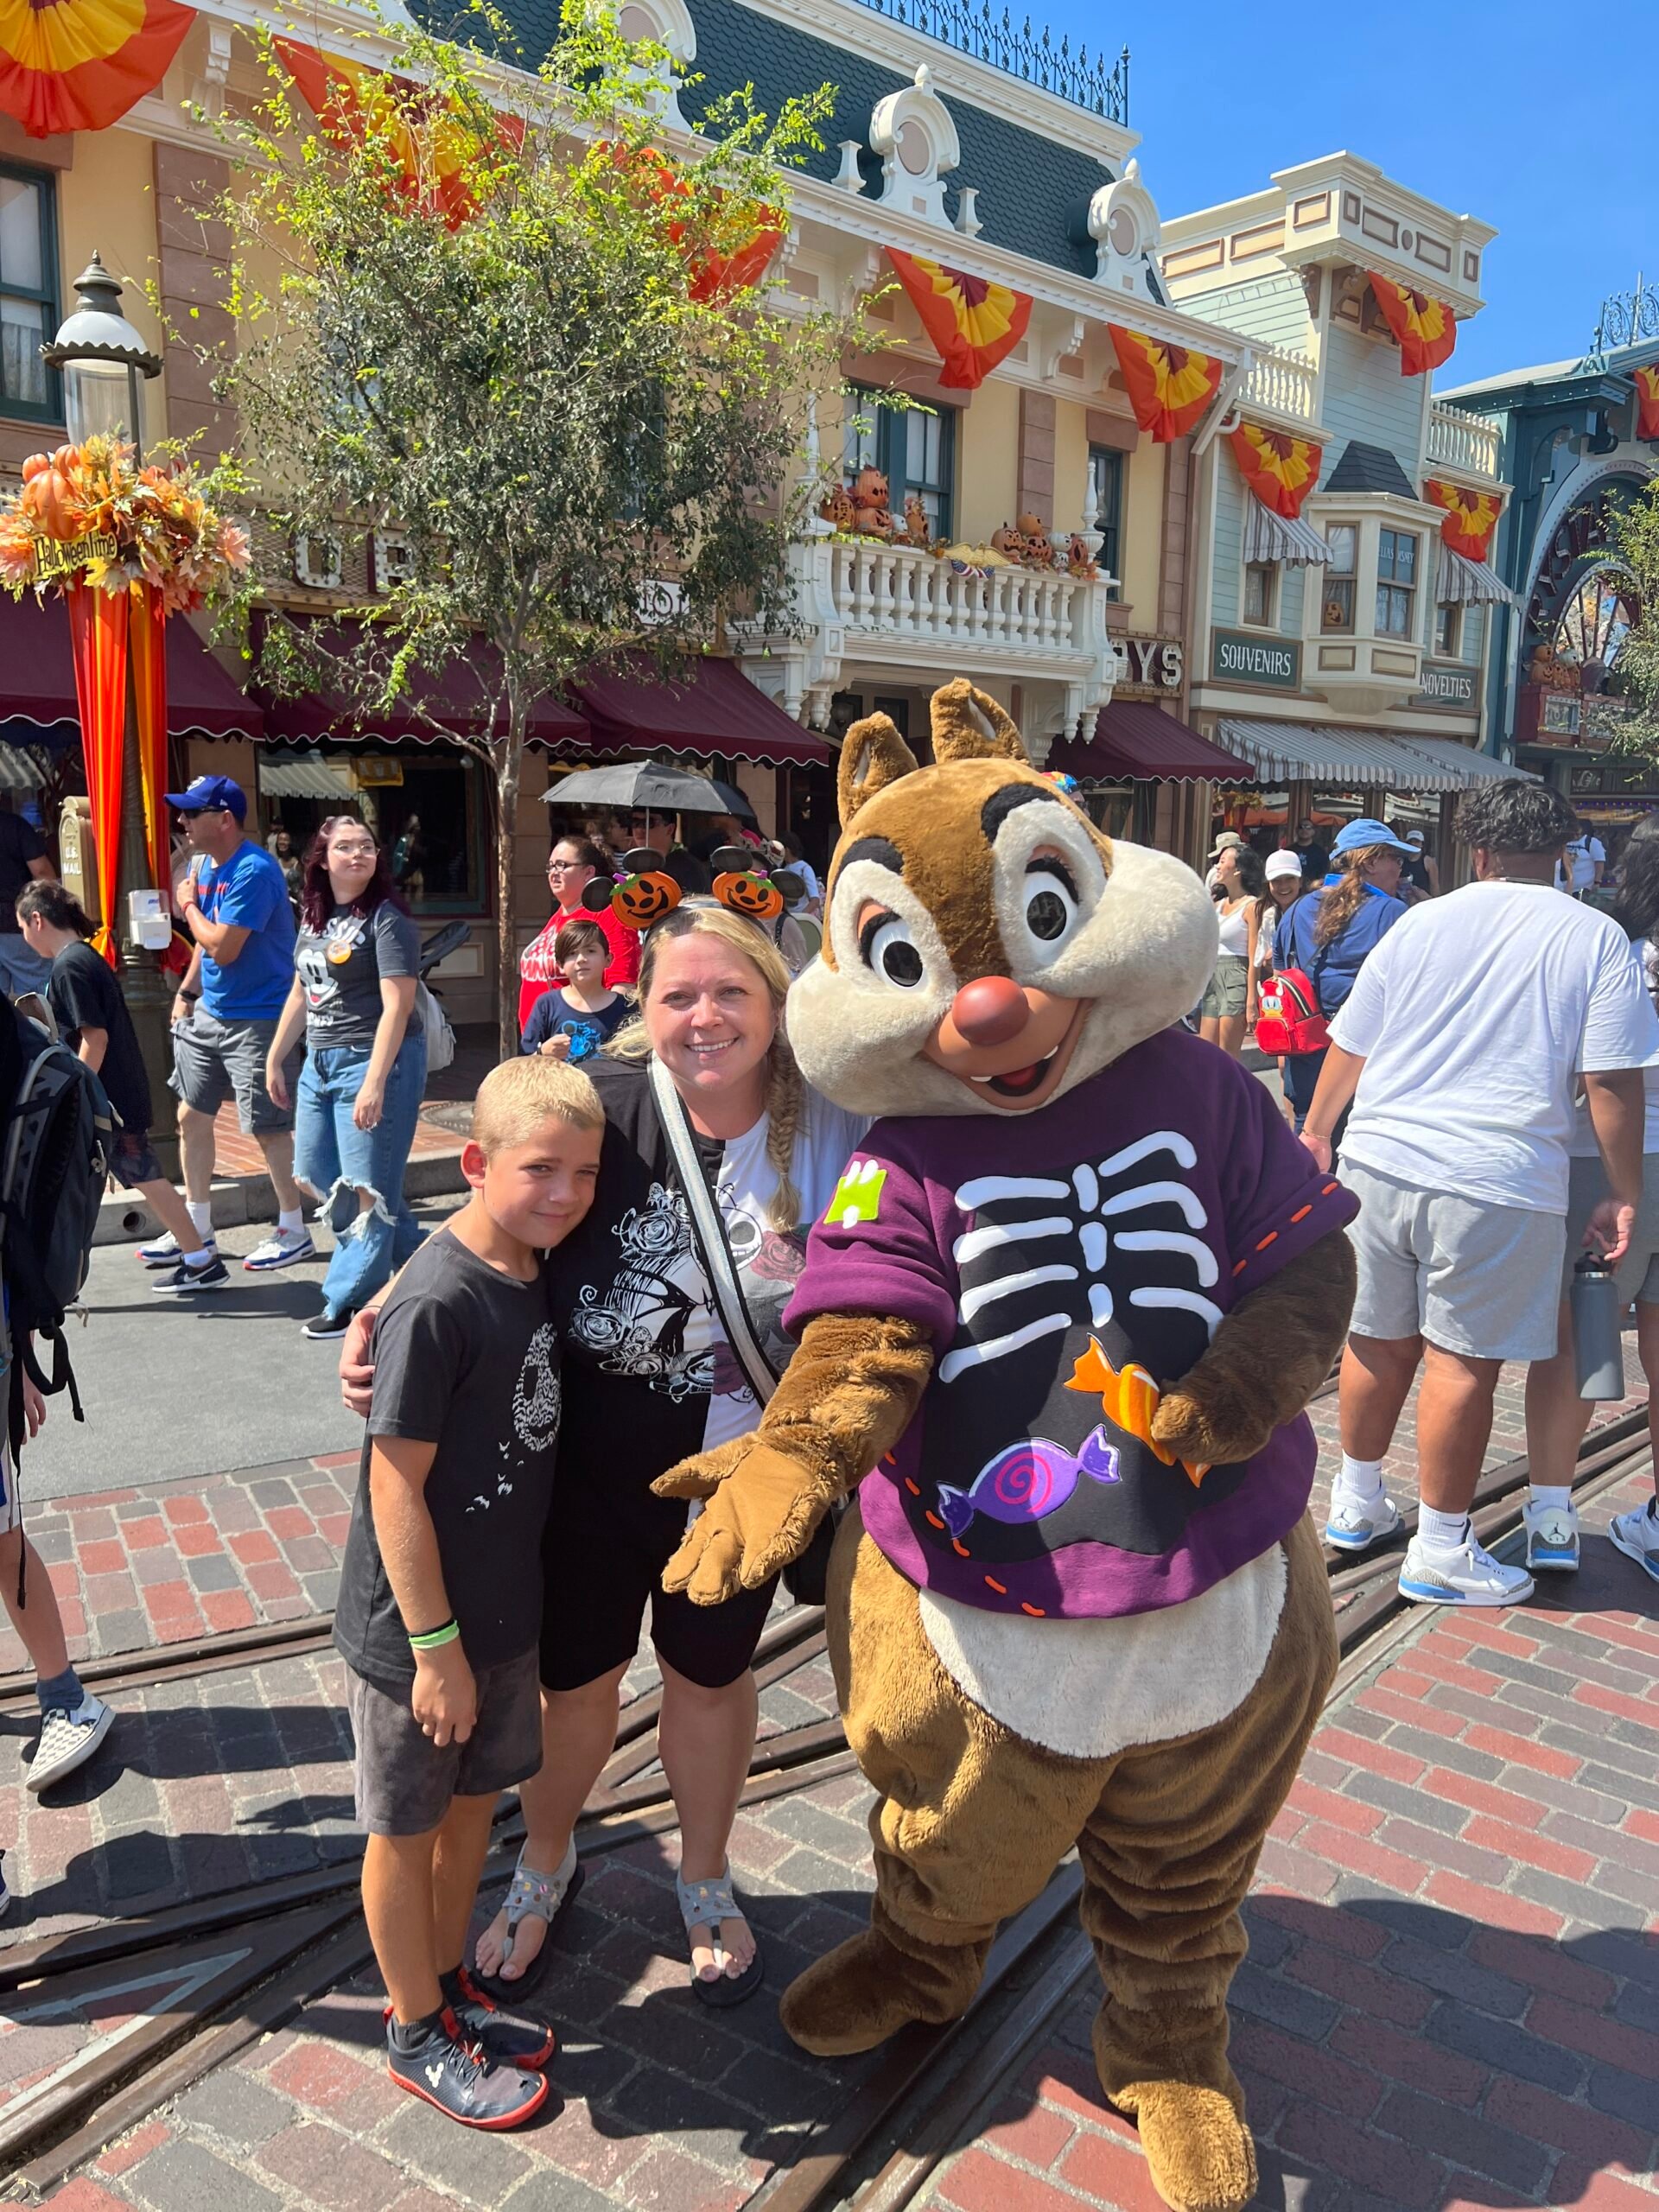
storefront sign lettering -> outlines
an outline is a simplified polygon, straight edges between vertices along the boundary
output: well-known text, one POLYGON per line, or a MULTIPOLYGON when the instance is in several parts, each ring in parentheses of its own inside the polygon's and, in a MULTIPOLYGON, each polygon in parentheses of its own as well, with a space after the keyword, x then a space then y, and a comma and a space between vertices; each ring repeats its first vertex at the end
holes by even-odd
POLYGON ((1426 661, 1422 668, 1420 699, 1426 703, 1471 709, 1475 704, 1477 671, 1461 664, 1426 661))
POLYGON ((35 577, 39 582, 79 573, 96 559, 112 562, 119 558, 120 546, 114 534, 93 533, 72 541, 37 538, 35 548, 35 577))
POLYGON ((1179 640, 1131 636, 1115 639, 1112 644, 1117 666, 1116 685, 1160 692, 1179 692, 1184 679, 1184 649, 1179 640))
POLYGON ((1294 690, 1300 687, 1301 648, 1299 642, 1256 636, 1229 630, 1217 630, 1212 636, 1211 676, 1215 681, 1242 683, 1294 690))

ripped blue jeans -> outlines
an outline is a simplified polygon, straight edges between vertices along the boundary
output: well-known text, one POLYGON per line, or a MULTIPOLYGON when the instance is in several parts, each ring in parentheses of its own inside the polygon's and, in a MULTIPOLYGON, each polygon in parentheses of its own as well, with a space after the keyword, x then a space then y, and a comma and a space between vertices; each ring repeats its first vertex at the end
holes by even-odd
POLYGON ((326 1305, 334 1313, 362 1307, 411 1255, 425 1234, 404 1200, 404 1181, 424 1087, 427 1052, 423 1037, 406 1037, 388 1073, 381 1118, 374 1129, 359 1129, 352 1113, 372 1058, 368 1047, 322 1047, 308 1056, 296 1093, 295 1174, 320 1200, 315 1217, 335 1230, 335 1245, 322 1288, 326 1305), (358 1190, 374 1194, 368 1210, 359 1211, 358 1190))

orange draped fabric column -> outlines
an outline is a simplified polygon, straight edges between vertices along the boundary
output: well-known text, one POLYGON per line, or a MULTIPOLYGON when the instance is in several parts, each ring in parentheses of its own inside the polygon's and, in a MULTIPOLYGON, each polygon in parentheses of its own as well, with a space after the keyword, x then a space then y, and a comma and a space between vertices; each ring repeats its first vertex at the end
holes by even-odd
POLYGON ((130 631, 143 812, 151 883, 165 891, 169 884, 170 852, 164 796, 167 781, 167 689, 165 645, 166 615, 161 594, 153 584, 131 585, 130 631))
POLYGON ((116 961, 115 899, 120 830, 129 627, 129 594, 102 592, 78 582, 66 590, 85 764, 97 850, 97 868, 103 919, 93 945, 113 967, 116 961))

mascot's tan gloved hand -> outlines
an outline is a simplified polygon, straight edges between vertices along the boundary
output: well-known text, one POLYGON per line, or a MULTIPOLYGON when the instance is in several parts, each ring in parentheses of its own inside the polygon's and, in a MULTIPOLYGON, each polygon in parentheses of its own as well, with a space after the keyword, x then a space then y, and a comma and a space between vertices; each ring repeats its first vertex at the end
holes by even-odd
POLYGON ((1206 1353, 1166 1391, 1151 1425, 1154 1440, 1184 1461, 1217 1465, 1234 1465, 1260 1452, 1275 1429, 1299 1414, 1322 1382, 1346 1333, 1357 1281, 1352 1248, 1343 1230, 1323 1236, 1263 1287, 1243 1298, 1221 1323, 1206 1353))
POLYGON ((694 1603, 711 1605, 760 1585, 804 1551, 821 1516, 837 1498, 849 1495, 904 1433, 926 1387, 933 1366, 930 1332, 914 1324, 880 1315, 823 1314, 810 1320, 756 1433, 682 1462, 651 1484, 657 1496, 708 1501, 663 1574, 663 1587, 671 1593, 684 1590, 694 1603))
POLYGON ((717 1605, 742 1589, 755 1589, 804 1552, 820 1516, 840 1492, 840 1484, 823 1470, 814 1470, 785 1445, 781 1450, 757 1433, 682 1464, 651 1485, 658 1496, 705 1497, 707 1502, 663 1573, 663 1587, 671 1593, 683 1590, 696 1605, 717 1605))

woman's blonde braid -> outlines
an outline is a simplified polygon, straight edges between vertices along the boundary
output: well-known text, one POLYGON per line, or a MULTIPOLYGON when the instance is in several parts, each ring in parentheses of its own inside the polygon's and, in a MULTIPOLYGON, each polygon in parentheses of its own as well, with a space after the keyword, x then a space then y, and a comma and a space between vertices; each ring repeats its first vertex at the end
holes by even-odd
POLYGON ((767 1212, 772 1227, 788 1235, 798 1229, 800 1201, 791 1172, 803 1113, 804 1087, 797 1063, 780 1024, 771 1048, 766 1109, 769 1121, 766 1156, 777 1176, 777 1186, 767 1212))

